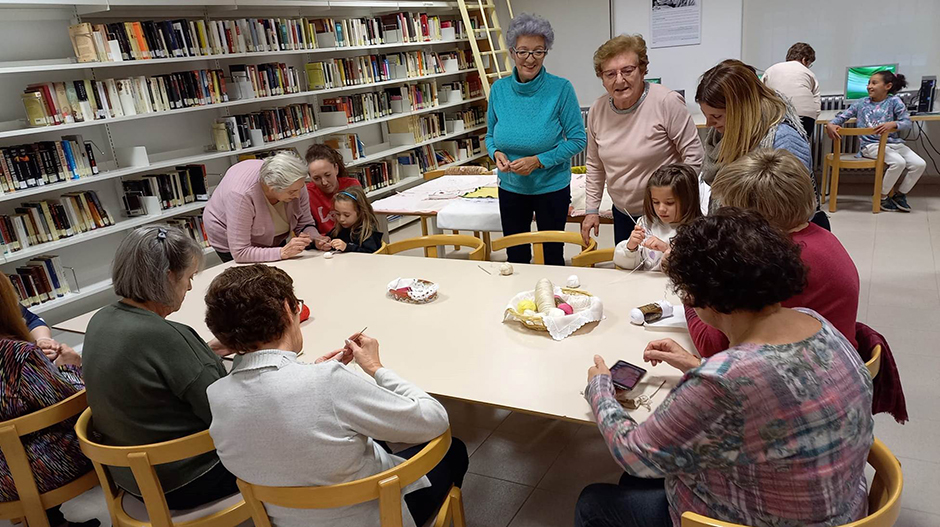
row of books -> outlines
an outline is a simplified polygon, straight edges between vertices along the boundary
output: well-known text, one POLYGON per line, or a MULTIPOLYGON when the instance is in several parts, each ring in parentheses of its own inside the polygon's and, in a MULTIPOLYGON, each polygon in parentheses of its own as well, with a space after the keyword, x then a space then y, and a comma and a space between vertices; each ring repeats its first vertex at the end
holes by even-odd
POLYGON ((465 128, 469 128, 475 126, 483 124, 486 122, 486 110, 481 106, 470 106, 460 111, 449 113, 446 118, 447 121, 462 121, 465 128))
POLYGON ((222 20, 191 20, 131 21, 100 24, 81 23, 69 26, 69 34, 78 62, 107 62, 218 55, 252 52, 266 52, 371 45, 401 42, 420 42, 467 37, 461 20, 446 20, 423 13, 400 12, 372 18, 249 18, 222 20))
POLYGON ((392 144, 399 144, 397 145, 410 144, 406 141, 413 138, 414 143, 426 141, 440 136, 446 133, 445 118, 443 112, 436 112, 429 114, 408 116, 388 121, 388 131, 392 136, 392 144))
POLYGON ((342 154, 347 163, 365 157, 365 145, 356 133, 349 134, 335 134, 324 137, 323 143, 342 154))
POLYGON ((113 118, 221 103, 229 100, 223 70, 192 70, 148 77, 142 76, 118 79, 92 80, 86 79, 67 82, 52 82, 29 85, 22 96, 29 126, 46 126, 113 118))
POLYGON ((42 255, 28 261, 26 265, 16 268, 16 273, 8 276, 19 298, 21 305, 27 307, 49 301, 67 294, 71 292, 72 288, 67 277, 65 268, 62 264, 60 257, 56 255, 42 255))
POLYGON ((95 191, 65 193, 56 200, 51 199, 24 203, 14 209, 15 214, 0 216, 0 232, 4 253, 16 252, 31 246, 55 241, 78 234, 114 224, 114 219, 104 207, 95 191))
POLYGON ((231 65, 230 70, 233 89, 233 97, 238 100, 298 93, 302 91, 300 75, 295 67, 282 63, 266 63, 255 65, 231 65))
POLYGON ((0 147, 0 189, 5 193, 26 189, 67 180, 93 176, 99 173, 91 142, 84 141, 81 135, 62 136, 61 141, 45 141, 28 144, 0 147))
POLYGON ((163 223, 176 227, 187 233, 202 247, 210 247, 207 234, 205 229, 204 220, 202 215, 195 215, 191 216, 182 216, 169 219, 163 223))
POLYGON ((451 141, 442 141, 436 144, 435 155, 435 159, 438 166, 457 162, 471 157, 482 152, 481 147, 481 141, 476 137, 470 137, 451 141))
POLYGON ((122 180, 123 198, 125 209, 129 216, 135 216, 155 212, 147 208, 144 197, 156 197, 160 210, 164 210, 194 202, 208 200, 206 173, 205 165, 194 164, 175 167, 175 171, 171 173, 145 175, 139 178, 122 180))
POLYGON ((461 99, 468 99, 483 96, 483 87, 479 76, 476 72, 468 75, 465 79, 441 84, 439 90, 444 94, 443 99, 446 103, 450 98, 450 92, 461 92, 461 99))
POLYGON ((349 176, 357 179, 366 192, 374 191, 391 185, 400 181, 400 163, 396 160, 385 160, 377 162, 366 164, 347 171, 349 176))
POLYGON ((281 107, 266 109, 251 113, 216 119, 212 127, 213 140, 218 151, 236 151, 245 148, 261 146, 261 144, 309 134, 317 130, 313 104, 307 103, 298 103, 281 107), (260 138, 260 142, 255 140, 260 138))
MULTIPOLYGON (((314 90, 366 84, 417 77, 445 72, 444 60, 457 60, 455 56, 465 57, 463 52, 455 51, 456 56, 448 53, 443 54, 429 51, 418 50, 380 55, 375 54, 331 59, 307 63, 306 67, 309 89, 314 90)), ((460 67, 458 62, 458 67, 453 69, 465 69, 469 66, 460 67)))
POLYGON ((423 82, 416 84, 390 88, 377 92, 370 92, 346 96, 323 99, 320 105, 321 119, 324 119, 324 126, 339 126, 359 122, 363 122, 409 111, 416 111, 438 106, 437 89, 435 82, 423 82), (345 118, 340 123, 330 116, 323 114, 335 112, 345 114, 345 118))

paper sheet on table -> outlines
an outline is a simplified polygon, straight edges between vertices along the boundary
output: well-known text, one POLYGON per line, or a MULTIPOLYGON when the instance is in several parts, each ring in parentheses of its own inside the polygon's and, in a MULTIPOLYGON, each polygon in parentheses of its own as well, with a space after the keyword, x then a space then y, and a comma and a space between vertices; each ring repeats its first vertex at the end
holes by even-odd
POLYGON ((485 186, 464 194, 460 197, 467 199, 498 199, 498 187, 494 186, 485 186))
POLYGON ((498 232, 502 230, 498 201, 486 199, 459 199, 450 203, 438 212, 437 219, 437 224, 440 229, 494 232, 498 232))
POLYGON ((685 315, 685 309, 680 303, 679 305, 674 306, 673 315, 669 317, 663 318, 655 322, 644 324, 645 329, 651 331, 661 331, 684 332, 688 332, 687 321, 685 315))

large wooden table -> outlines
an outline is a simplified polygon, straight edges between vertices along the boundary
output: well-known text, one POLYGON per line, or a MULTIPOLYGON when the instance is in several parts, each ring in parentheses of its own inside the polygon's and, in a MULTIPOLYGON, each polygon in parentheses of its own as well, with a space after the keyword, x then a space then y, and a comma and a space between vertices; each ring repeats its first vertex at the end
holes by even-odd
MULTIPOLYGON (((303 323, 304 353, 299 359, 311 361, 331 350, 342 348, 345 338, 368 326, 367 333, 379 340, 382 363, 430 393, 550 417, 581 422, 592 422, 591 410, 582 395, 594 354, 601 354, 610 366, 620 358, 648 369, 648 375, 634 393, 652 394, 665 379, 666 384, 653 399, 653 405, 659 405, 680 377, 680 372, 663 363, 655 367, 643 364, 642 353, 648 341, 669 336, 692 350, 687 332, 654 332, 629 324, 629 311, 633 307, 663 298, 667 281, 662 273, 629 273, 620 270, 526 265, 515 265, 515 275, 499 276, 497 263, 462 260, 361 254, 340 254, 329 260, 311 250, 302 258, 274 263, 294 277, 295 292, 311 310, 311 318, 303 323), (584 327, 563 341, 554 341, 547 333, 528 330, 515 323, 502 322, 504 309, 515 293, 533 288, 538 279, 545 277, 562 285, 570 274, 578 274, 583 288, 604 300, 605 320, 584 327), (440 284, 439 298, 426 306, 401 303, 386 296, 386 284, 398 277, 421 277, 440 284)), ((229 263, 206 270, 197 276, 180 310, 168 318, 192 326, 203 339, 213 338, 204 322, 204 294, 211 280, 234 263, 229 263)), ((90 313, 55 326, 60 329, 84 333, 90 313)), ((631 412, 636 421, 644 421, 650 412, 642 408, 631 412)))

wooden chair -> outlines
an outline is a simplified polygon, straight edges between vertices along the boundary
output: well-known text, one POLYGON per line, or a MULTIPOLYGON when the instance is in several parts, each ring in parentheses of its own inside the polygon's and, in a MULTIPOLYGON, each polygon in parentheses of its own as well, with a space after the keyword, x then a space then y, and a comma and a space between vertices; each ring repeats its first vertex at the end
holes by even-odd
MULTIPOLYGON (((875 438, 868 457, 868 462, 875 470, 875 474, 869 490, 868 501, 868 515, 860 520, 847 524, 841 527, 890 527, 894 525, 899 515, 901 504, 901 495, 903 487, 903 476, 899 462, 896 458, 879 439, 875 438)), ((685 512, 681 518, 681 527, 745 527, 737 524, 716 520, 690 512, 685 512)))
POLYGON ((596 264, 606 262, 612 262, 615 248, 611 248, 601 249, 584 252, 572 258, 572 265, 579 267, 595 267, 596 264))
POLYGON ((492 242, 492 250, 496 251, 525 244, 532 244, 534 248, 533 264, 544 264, 543 243, 566 243, 580 246, 582 250, 579 256, 596 249, 596 241, 591 239, 585 244, 580 233, 564 231, 536 231, 516 234, 500 238, 492 242))
POLYGON ((386 250, 387 250, 388 245, 387 243, 383 241, 381 247, 372 254, 387 254, 386 250))
POLYGON ((87 403, 85 389, 53 405, 17 418, 0 422, 0 449, 8 465, 19 500, 0 503, 0 520, 18 520, 24 518, 30 527, 49 527, 46 510, 59 505, 85 492, 98 484, 98 479, 94 471, 90 471, 86 474, 58 488, 40 494, 22 441, 23 437, 60 423, 79 414, 87 408, 87 403))
MULTIPOLYGON (((382 527, 402 527, 401 489, 427 474, 443 459, 451 444, 451 433, 449 428, 445 433, 433 440, 412 458, 393 468, 367 478, 331 486, 311 487, 274 487, 251 484, 239 479, 237 483, 251 510, 253 520, 256 527, 272 527, 264 507, 265 503, 288 508, 301 509, 327 509, 354 505, 374 500, 379 501, 380 523, 382 527)), ((462 495, 459 488, 452 487, 434 522, 434 527, 465 527, 465 522, 462 495)))
MULTIPOLYGON (((872 207, 873 214, 880 212, 881 192, 884 168, 884 158, 887 138, 889 133, 887 132, 880 135, 880 139, 877 158, 873 159, 861 157, 848 153, 842 153, 842 142, 840 137, 833 140, 833 151, 825 156, 822 175, 822 183, 823 195, 826 189, 829 185, 829 212, 836 212, 840 169, 875 169, 875 177, 872 207), (829 173, 831 168, 831 178, 829 173)), ((875 133, 873 128, 850 128, 842 127, 839 132, 841 136, 852 136, 871 135, 875 133)))
POLYGON ((485 244, 481 239, 466 235, 440 234, 407 239, 384 245, 374 254, 395 254, 407 250, 419 248, 424 248, 426 257, 438 258, 437 246, 450 245, 456 245, 467 246, 473 249, 469 256, 470 260, 484 261, 485 244))
POLYGON ((166 442, 136 446, 106 446, 90 440, 90 423, 92 416, 90 407, 82 413, 75 427, 82 451, 92 462, 102 486, 113 527, 229 527, 236 526, 249 519, 251 514, 249 508, 240 495, 236 494, 190 511, 170 511, 160 482, 153 466, 185 459, 216 450, 207 430, 199 433, 166 442), (117 487, 106 467, 130 467, 143 498, 143 502, 117 487))
POLYGON ((873 380, 876 377, 880 370, 881 359, 882 351, 881 345, 876 345, 871 353, 871 358, 866 362, 866 366, 873 380))

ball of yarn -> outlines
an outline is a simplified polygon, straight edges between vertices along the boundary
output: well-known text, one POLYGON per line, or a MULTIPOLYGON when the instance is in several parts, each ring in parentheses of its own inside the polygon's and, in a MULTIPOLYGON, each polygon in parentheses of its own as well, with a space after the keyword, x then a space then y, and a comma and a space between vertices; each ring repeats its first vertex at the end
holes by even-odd
POLYGON ((514 271, 513 266, 509 263, 504 263, 500 265, 499 270, 500 275, 507 276, 512 275, 514 271))
POLYGON ((332 259, 334 256, 333 252, 325 252, 323 256, 324 259, 332 259))
POLYGON ((535 302, 531 300, 522 300, 517 304, 516 309, 517 312, 523 313, 528 310, 536 311, 537 309, 535 302))
POLYGON ((565 312, 566 315, 570 315, 573 314, 574 310, 573 310, 572 306, 566 303, 562 303, 557 306, 557 308, 565 312))
POLYGON ((567 280, 566 283, 567 287, 572 288, 577 288, 580 286, 579 279, 577 275, 570 275, 567 280))
POLYGON ((565 316, 566 313, 561 309, 557 308, 551 308, 548 312, 546 316, 554 318, 558 317, 565 316))

